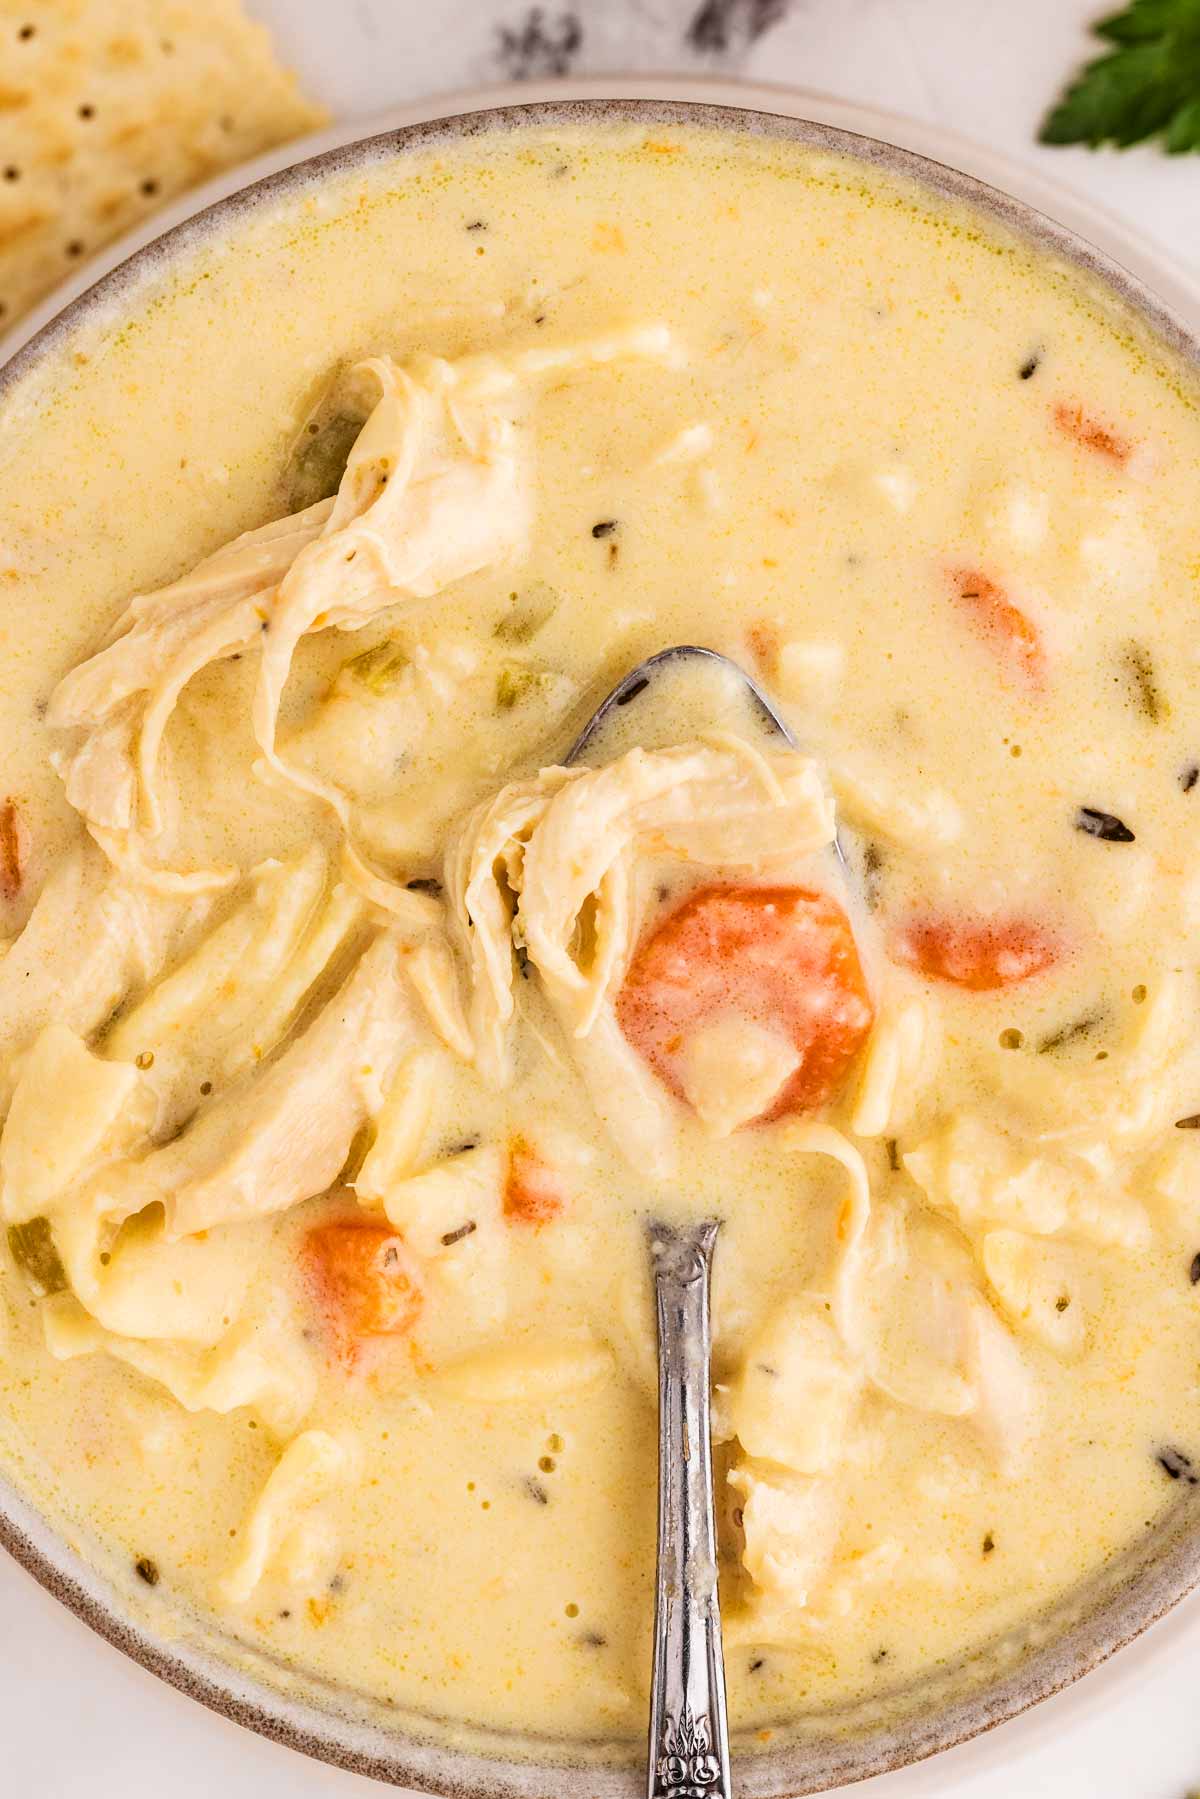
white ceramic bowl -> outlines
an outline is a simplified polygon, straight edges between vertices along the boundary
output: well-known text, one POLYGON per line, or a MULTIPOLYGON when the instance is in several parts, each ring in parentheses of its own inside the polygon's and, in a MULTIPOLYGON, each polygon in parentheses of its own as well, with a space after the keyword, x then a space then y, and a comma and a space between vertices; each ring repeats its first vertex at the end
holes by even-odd
MULTIPOLYGON (((689 83, 679 100, 654 99, 655 83, 629 83, 612 99, 613 84, 520 91, 521 105, 466 109, 430 119, 414 109, 364 127, 341 128, 223 179, 108 253, 100 280, 93 269, 50 300, 27 324, 0 374, 0 401, 94 311, 136 310, 143 290, 198 241, 221 231, 257 207, 358 166, 483 133, 609 116, 755 132, 850 155, 964 201, 1106 287, 1181 355, 1200 364, 1200 299, 1191 280, 1094 208, 1053 194, 1039 179, 964 145, 955 159, 971 166, 969 174, 913 153, 927 146, 927 131, 899 120, 873 124, 876 135, 849 135, 845 123, 863 124, 862 110, 814 100, 808 121, 787 115, 791 97, 765 89, 733 89, 738 105, 728 106, 729 84, 689 83), (1067 223, 1054 223, 1040 208, 1047 205, 1067 223)), ((209 1621, 170 1613, 165 1599, 145 1597, 136 1616, 103 1569, 103 1556, 74 1549, 9 1481, 0 1476, 0 1541, 51 1591, 111 1642, 171 1683, 244 1725, 336 1764, 427 1791, 484 1799, 617 1799, 644 1790, 639 1767, 615 1761, 605 1745, 571 1745, 481 1730, 447 1732, 441 1719, 406 1714, 286 1670, 266 1655, 235 1646, 209 1621)), ((1183 1491, 1178 1505, 1125 1554, 1045 1617, 897 1694, 808 1721, 767 1751, 754 1739, 735 1744, 738 1791, 746 1799, 775 1799, 818 1791, 907 1763, 975 1734, 1064 1687, 1157 1619, 1200 1579, 1200 1492, 1183 1491)))

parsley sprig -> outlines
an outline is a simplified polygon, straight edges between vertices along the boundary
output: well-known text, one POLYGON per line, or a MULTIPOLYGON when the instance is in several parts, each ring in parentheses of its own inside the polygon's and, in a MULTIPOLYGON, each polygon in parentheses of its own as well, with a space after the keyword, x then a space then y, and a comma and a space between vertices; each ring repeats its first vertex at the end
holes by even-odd
POLYGON ((1161 135, 1167 153, 1200 152, 1200 0, 1133 0, 1124 10, 1096 23, 1093 32, 1114 47, 1084 67, 1043 122, 1039 141, 1054 145, 1082 143, 1095 147, 1110 142, 1121 148, 1161 135))

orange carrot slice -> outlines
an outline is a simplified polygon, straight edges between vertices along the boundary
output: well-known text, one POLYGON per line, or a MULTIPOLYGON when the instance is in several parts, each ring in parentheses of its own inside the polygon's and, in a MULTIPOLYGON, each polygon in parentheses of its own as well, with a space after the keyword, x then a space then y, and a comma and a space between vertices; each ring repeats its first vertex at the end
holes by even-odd
POLYGON ((1039 632, 1028 616, 1015 605, 997 583, 976 568, 954 568, 949 572, 955 598, 982 633, 991 639, 1009 665, 1034 686, 1041 685, 1045 674, 1045 656, 1039 632))
POLYGON ((373 1337, 401 1335, 412 1328, 423 1305, 423 1281, 420 1265, 400 1235, 387 1226, 347 1221, 317 1226, 304 1239, 303 1258, 314 1290, 330 1328, 342 1351, 353 1358, 362 1341, 373 1337))
POLYGON ((911 921, 892 941, 892 955, 932 978, 974 991, 988 991, 1008 987, 1044 972, 1061 959, 1063 943, 1039 922, 1020 917, 952 920, 930 917, 911 921))
POLYGON ((1080 445, 1120 465, 1126 464, 1131 454, 1133 446, 1128 439, 1077 404, 1058 402, 1053 409, 1054 421, 1060 431, 1080 445))
POLYGON ((553 1168, 527 1139, 519 1135, 511 1141, 504 1191, 503 1207, 506 1218, 525 1224, 541 1225, 559 1216, 566 1205, 561 1185, 553 1168))
POLYGON ((826 894, 797 887, 711 886, 694 893, 639 946, 617 1000, 617 1018, 624 1034, 674 1094, 684 1097, 682 1054, 689 1034, 724 1014, 738 1016, 784 1035, 800 1054, 800 1063, 760 1122, 822 1106, 843 1080, 870 1027, 873 1010, 851 927, 843 910, 826 894))

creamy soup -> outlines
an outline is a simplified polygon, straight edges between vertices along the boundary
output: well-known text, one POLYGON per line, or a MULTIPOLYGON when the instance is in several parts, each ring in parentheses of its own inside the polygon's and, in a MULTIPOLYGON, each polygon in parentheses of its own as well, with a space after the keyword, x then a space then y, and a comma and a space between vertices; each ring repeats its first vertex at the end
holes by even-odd
POLYGON ((719 1215, 713 1318, 721 1573, 732 1722, 767 1736, 787 1718, 900 1686, 1022 1623, 1137 1537, 1200 1471, 1196 1386, 1200 1045, 1198 1030, 1200 431, 1193 380, 1086 281, 953 204, 847 161, 764 139, 618 125, 540 128, 420 152, 275 201, 79 326, 5 395, 0 443, 0 716, 6 748, 0 821, 0 1207, 0 1441, 16 1480, 162 1617, 197 1612, 287 1666, 447 1720, 630 1743, 644 1733, 654 1545, 655 1359, 645 1220, 719 1215), (718 681, 678 672, 568 770, 565 749, 610 684, 644 655, 678 641, 727 651, 774 695, 800 747, 774 742, 718 681))

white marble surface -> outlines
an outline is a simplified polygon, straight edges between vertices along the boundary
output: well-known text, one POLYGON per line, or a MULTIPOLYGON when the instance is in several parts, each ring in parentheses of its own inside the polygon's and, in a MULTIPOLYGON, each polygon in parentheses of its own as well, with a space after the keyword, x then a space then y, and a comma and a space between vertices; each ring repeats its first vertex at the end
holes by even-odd
MULTIPOLYGON (((285 55, 340 118, 492 81, 637 73, 742 76, 883 107, 1005 153, 1035 177, 1050 175, 1135 227, 1200 277, 1200 158, 1169 160, 1153 151, 1095 155, 1038 149, 1036 123, 1068 72, 1088 51, 1085 20, 1106 8, 1089 0, 791 0, 599 0, 532 7, 520 0, 252 0, 251 9, 272 25, 285 55), (715 48, 720 12, 728 14, 727 48, 715 48)), ((103 1645, 5 1558, 0 1562, 0 1794, 42 1799, 364 1799, 370 1783, 305 1761, 200 1710, 103 1645)), ((1193 1600, 1078 1687, 984 1738, 924 1765, 855 1789, 868 1799, 1180 1799, 1200 1782, 1200 1720, 1193 1690, 1200 1667, 1200 1600, 1193 1600)))

